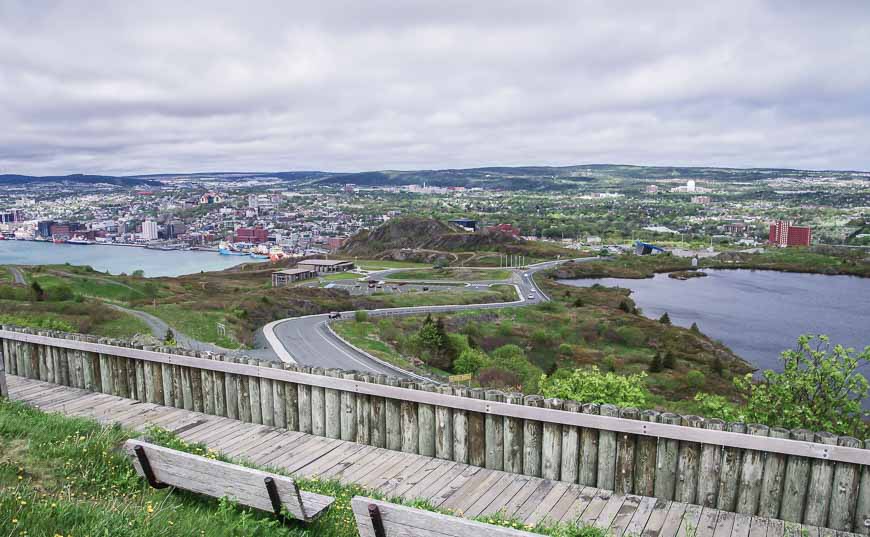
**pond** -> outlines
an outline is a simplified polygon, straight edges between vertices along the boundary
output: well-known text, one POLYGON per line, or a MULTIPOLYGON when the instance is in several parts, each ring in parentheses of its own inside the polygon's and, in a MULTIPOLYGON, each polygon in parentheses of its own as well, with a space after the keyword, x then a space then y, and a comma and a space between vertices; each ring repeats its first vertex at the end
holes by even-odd
MULTIPOLYGON (((781 370, 779 356, 783 350, 794 347, 798 336, 807 333, 829 335, 832 342, 859 350, 870 344, 870 279, 847 276, 836 276, 753 270, 704 270, 709 276, 681 281, 662 273, 647 279, 619 279, 615 278, 560 280, 563 284, 578 286, 600 285, 631 288, 633 300, 646 316, 657 319, 666 311, 674 324, 688 328, 694 321, 705 335, 722 342, 743 358, 762 369, 781 370)), ((870 379, 870 364, 865 364, 861 370, 870 379)))

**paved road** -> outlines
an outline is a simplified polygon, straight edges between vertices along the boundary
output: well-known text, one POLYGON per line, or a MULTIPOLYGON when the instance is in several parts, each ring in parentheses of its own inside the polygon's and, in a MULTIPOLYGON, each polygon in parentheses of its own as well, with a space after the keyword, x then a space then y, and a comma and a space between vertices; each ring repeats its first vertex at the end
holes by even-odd
MULTIPOLYGON (((282 361, 326 368, 336 368, 411 377, 415 375, 385 363, 353 347, 333 333, 328 327, 329 321, 328 315, 324 314, 276 321, 264 327, 265 338, 282 361)), ((569 260, 539 263, 524 270, 515 270, 511 280, 497 283, 514 283, 520 294, 519 300, 512 302, 446 306, 431 306, 369 310, 370 317, 491 309, 538 304, 550 300, 537 286, 532 277, 534 273, 554 267, 569 260)), ((371 274, 372 279, 392 271, 371 274)), ((354 312, 341 312, 343 317, 352 316, 354 312)), ((581 258, 586 260, 595 258, 581 258)))
POLYGON ((26 280, 24 275, 22 271, 17 267, 11 266, 7 266, 7 268, 13 276, 13 280, 15 284, 26 285, 26 280))

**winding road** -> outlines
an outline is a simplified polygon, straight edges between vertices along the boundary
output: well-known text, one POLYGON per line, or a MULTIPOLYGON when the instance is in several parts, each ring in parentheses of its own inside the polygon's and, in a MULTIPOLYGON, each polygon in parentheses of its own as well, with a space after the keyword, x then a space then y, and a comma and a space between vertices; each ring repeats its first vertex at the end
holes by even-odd
MULTIPOLYGON (((268 324, 263 329, 266 340, 278 357, 284 362, 315 367, 334 368, 420 379, 420 376, 387 363, 351 345, 335 334, 329 326, 329 315, 322 314, 279 320, 268 324)), ((510 302, 458 305, 410 307, 368 310, 369 317, 389 316, 490 309, 532 305, 551 300, 538 287, 533 279, 533 274, 572 260, 561 260, 545 262, 530 266, 525 270, 515 269, 510 280, 495 282, 491 284, 513 284, 517 289, 520 299, 510 302)), ((370 274, 373 279, 396 271, 390 270, 370 274)), ((343 317, 352 316, 354 311, 340 312, 343 317)), ((572 261, 588 261, 596 258, 579 258, 572 261)), ((489 282, 473 282, 477 285, 489 282)))

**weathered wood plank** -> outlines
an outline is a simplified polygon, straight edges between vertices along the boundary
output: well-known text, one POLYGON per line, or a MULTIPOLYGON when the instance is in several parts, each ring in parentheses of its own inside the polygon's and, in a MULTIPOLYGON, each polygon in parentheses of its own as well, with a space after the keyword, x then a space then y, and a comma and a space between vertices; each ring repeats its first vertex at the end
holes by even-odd
POLYGON ((467 520, 437 513, 415 509, 361 497, 355 497, 352 501, 352 507, 361 537, 375 537, 375 530, 369 514, 369 506, 376 506, 380 514, 387 537, 518 537, 534 537, 531 533, 467 520))
MULTIPOLYGON (((523 444, 523 474, 540 478, 542 474, 542 453, 543 431, 543 422, 528 419, 524 421, 523 444)), ((529 395, 524 397, 524 406, 539 408, 544 406, 544 398, 538 395, 529 395)))
MULTIPOLYGON (((804 509, 809 485, 810 469, 810 460, 804 457, 796 456, 789 456, 787 460, 783 495, 780 510, 779 518, 786 521, 797 522, 802 522, 804 509)), ((802 429, 791 430, 792 439, 807 441, 813 441, 813 432, 802 429)))
MULTIPOLYGON (((484 466, 489 469, 498 470, 504 470, 504 419, 501 415, 486 414, 485 419, 485 457, 484 466)), ((500 402, 505 402, 505 393, 498 390, 487 390, 485 396, 487 401, 500 402)))
MULTIPOLYGON (((783 496, 786 465, 786 456, 776 453, 766 453, 757 515, 775 519, 778 515, 783 496)), ((789 438, 790 431, 784 428, 774 427, 769 430, 769 436, 776 438, 789 438)))
MULTIPOLYGON (((446 407, 440 406, 435 408, 435 426, 436 430, 435 445, 435 456, 441 459, 448 460, 452 460, 454 456, 454 444, 452 410, 446 407)), ((451 386, 447 385, 442 385, 437 388, 438 392, 444 394, 452 394, 453 390, 451 386)))
POLYGON ((138 446, 143 450, 158 482, 217 498, 226 497, 240 504, 264 511, 272 511, 271 501, 266 491, 264 480, 271 477, 277 487, 282 504, 295 518, 302 520, 312 520, 324 512, 334 502, 333 498, 299 491, 292 479, 282 476, 209 459, 130 439, 124 447, 140 475, 145 476, 133 449, 138 446))
MULTIPOLYGON (((810 469, 810 481, 811 485, 808 490, 803 523, 815 526, 826 526, 829 508, 834 491, 832 490, 833 484, 834 462, 816 459, 812 461, 810 469)), ((815 436, 815 441, 820 444, 831 445, 837 445, 837 436, 826 432, 817 432, 815 436)))

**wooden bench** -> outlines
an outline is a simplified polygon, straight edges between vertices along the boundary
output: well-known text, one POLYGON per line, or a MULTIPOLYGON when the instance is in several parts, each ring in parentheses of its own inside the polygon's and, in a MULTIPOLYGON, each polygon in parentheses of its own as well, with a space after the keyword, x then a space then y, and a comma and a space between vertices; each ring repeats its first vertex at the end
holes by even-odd
POLYGON ((408 507, 363 497, 353 497, 352 507, 356 519, 360 537, 540 537, 540 535, 524 531, 482 523, 460 518, 408 507))
POLYGON ((313 521, 326 511, 334 501, 332 497, 301 491, 291 478, 190 454, 138 440, 128 440, 124 446, 138 473, 147 480, 152 487, 159 488, 170 486, 218 498, 225 497, 241 505, 281 515, 283 508, 295 519, 306 522, 313 521))

